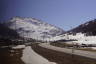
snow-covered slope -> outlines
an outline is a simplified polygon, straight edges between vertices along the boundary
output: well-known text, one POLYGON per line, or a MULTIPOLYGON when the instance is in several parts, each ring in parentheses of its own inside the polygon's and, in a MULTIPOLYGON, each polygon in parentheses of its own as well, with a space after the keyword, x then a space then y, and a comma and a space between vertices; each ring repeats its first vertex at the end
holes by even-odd
POLYGON ((70 34, 71 35, 66 35, 70 41, 71 39, 75 40, 77 41, 72 41, 79 44, 96 44, 96 36, 86 36, 86 34, 82 33, 76 33, 76 35, 70 34))
MULTIPOLYGON (((72 29, 64 34, 57 36, 51 39, 56 41, 57 39, 57 41, 60 40, 77 40, 73 42, 76 42, 74 43, 83 44, 81 43, 86 44, 96 44, 96 19, 92 20, 80 25, 77 27, 72 29)), ((68 43, 68 42, 67 41, 67 43, 68 43)), ((70 42, 69 41, 69 43, 70 43, 70 42)))
POLYGON ((28 18, 16 17, 11 18, 13 19, 8 20, 5 24, 10 28, 17 31, 17 34, 18 32, 21 37, 26 37, 36 39, 42 40, 40 39, 46 39, 51 38, 64 33, 65 32, 61 29, 55 26, 49 24, 37 19, 33 18, 28 18))

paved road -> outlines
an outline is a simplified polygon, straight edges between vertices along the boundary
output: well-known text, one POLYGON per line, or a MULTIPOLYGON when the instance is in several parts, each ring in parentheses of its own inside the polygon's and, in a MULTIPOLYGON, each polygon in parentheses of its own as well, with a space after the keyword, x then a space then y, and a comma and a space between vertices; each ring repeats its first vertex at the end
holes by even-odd
POLYGON ((72 54, 73 51, 74 53, 73 54, 82 56, 94 59, 96 59, 96 52, 84 51, 80 50, 76 50, 72 51, 72 49, 61 48, 59 47, 53 46, 47 43, 41 43, 43 44, 39 44, 39 46, 49 49, 50 49, 61 52, 72 54))

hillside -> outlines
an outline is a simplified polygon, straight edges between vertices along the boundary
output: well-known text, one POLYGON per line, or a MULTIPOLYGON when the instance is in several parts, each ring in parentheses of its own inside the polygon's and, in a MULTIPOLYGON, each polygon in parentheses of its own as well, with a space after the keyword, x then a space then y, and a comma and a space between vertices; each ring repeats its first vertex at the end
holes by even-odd
POLYGON ((9 20, 5 22, 7 23, 4 23, 6 26, 13 30, 17 32, 21 37, 30 38, 41 40, 43 39, 48 40, 48 39, 62 34, 65 32, 63 30, 55 26, 42 21, 35 18, 28 18, 18 17, 14 17, 9 20))
POLYGON ((76 33, 83 32, 81 33, 86 33, 88 35, 96 35, 96 19, 95 19, 93 20, 92 20, 80 25, 77 27, 73 29, 72 29, 69 31, 68 32, 76 33))

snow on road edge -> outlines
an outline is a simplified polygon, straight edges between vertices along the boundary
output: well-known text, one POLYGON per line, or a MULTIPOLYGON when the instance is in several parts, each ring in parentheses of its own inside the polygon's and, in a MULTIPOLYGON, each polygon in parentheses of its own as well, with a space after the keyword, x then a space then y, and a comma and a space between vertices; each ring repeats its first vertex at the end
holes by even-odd
POLYGON ((57 64, 53 62, 50 62, 46 59, 41 56, 32 50, 31 46, 27 46, 23 51, 23 56, 20 58, 27 64, 57 64))

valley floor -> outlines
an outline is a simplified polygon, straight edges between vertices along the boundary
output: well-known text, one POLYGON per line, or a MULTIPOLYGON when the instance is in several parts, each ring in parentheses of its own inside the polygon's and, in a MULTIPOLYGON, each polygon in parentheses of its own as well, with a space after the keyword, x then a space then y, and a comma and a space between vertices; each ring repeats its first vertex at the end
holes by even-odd
POLYGON ((11 47, 10 45, 10 47, 6 46, 1 46, 0 49, 0 64, 57 64, 55 62, 51 62, 46 59, 40 55, 35 52, 34 51, 31 47, 32 46, 18 45, 16 46, 12 47, 14 46, 11 47))
POLYGON ((90 58, 95 59, 96 59, 96 52, 87 51, 74 49, 63 48, 50 45, 49 43, 42 43, 44 44, 39 44, 40 46, 45 48, 54 50, 60 52, 68 53, 71 54, 78 55, 90 58))
POLYGON ((1 48, 0 46, 0 64, 96 64, 96 60, 95 59, 91 59, 89 58, 76 55, 64 53, 64 52, 55 51, 50 49, 44 48, 35 43, 35 44, 30 45, 32 46, 23 46, 25 45, 20 46, 20 45, 16 47, 10 48, 11 47, 1 48))
MULTIPOLYGON (((50 61, 55 62, 58 64, 96 64, 96 60, 94 59, 89 58, 82 56, 71 54, 58 51, 50 49, 49 47, 49 49, 47 48, 42 47, 35 44, 33 46, 32 44, 32 49, 33 47, 34 51, 46 58, 50 61)), ((48 46, 47 44, 46 46, 48 46)))

